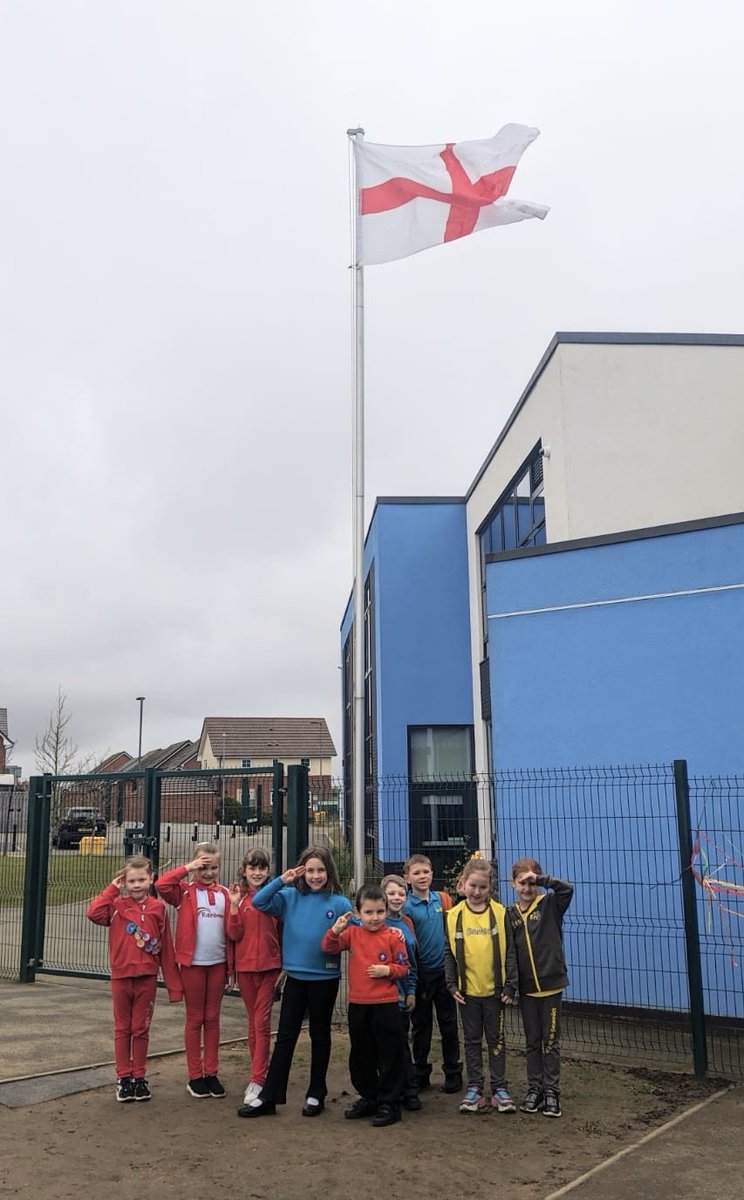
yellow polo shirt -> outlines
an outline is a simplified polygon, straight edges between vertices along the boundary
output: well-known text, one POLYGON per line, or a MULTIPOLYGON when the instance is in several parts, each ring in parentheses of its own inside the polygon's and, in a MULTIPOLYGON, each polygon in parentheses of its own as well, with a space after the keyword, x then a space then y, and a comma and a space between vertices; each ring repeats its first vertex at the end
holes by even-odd
POLYGON ((494 950, 491 929, 491 919, 488 906, 482 913, 473 913, 465 903, 462 912, 462 928, 464 943, 464 953, 465 971, 464 990, 466 994, 476 996, 494 995, 495 983, 493 965, 494 950))

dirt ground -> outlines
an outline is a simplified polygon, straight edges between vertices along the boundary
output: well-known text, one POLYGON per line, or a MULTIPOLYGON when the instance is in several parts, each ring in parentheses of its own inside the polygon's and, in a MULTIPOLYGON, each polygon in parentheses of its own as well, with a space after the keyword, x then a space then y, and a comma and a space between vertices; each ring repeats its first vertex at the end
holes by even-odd
MULTIPOLYGON (((186 1094, 183 1059, 176 1055, 151 1062, 152 1102, 117 1105, 112 1086, 5 1112, 0 1117, 0 1197, 100 1198, 119 1194, 164 1200, 191 1195, 239 1195, 244 1200, 294 1200, 308 1189, 323 1200, 379 1200, 386 1195, 459 1196, 539 1200, 713 1091, 716 1085, 681 1076, 568 1061, 563 1064, 562 1120, 547 1120, 541 1115, 459 1115, 458 1098, 430 1090, 422 1094, 424 1109, 390 1128, 376 1129, 367 1122, 345 1122, 342 1112, 353 1097, 346 1070, 347 1040, 341 1032, 335 1037, 326 1112, 312 1121, 301 1116, 308 1045, 300 1042, 293 1067, 288 1104, 277 1115, 250 1122, 235 1116, 245 1083, 245 1051, 237 1045, 223 1050, 221 1074, 229 1093, 226 1100, 195 1101, 186 1094)), ((524 1059, 515 1053, 509 1061, 514 1093, 523 1092, 524 1059)))

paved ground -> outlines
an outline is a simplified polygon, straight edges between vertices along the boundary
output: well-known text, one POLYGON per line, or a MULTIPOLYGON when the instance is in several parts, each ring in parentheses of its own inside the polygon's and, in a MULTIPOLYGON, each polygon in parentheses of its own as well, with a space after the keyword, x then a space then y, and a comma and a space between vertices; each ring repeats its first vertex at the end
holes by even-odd
MULTIPOLYGON (((41 976, 34 985, 0 982, 0 1022, 5 1036, 0 1041, 0 1112, 53 1101, 62 1095, 110 1085, 111 1035, 110 994, 104 982, 41 976), (23 1076, 37 1076, 22 1083, 1 1082, 23 1076)), ((566 1194, 576 1200, 625 1200, 632 1195, 647 1200, 708 1200, 712 1192, 734 1200, 744 1197, 742 1178, 741 1130, 744 1126, 744 1088, 721 1091, 660 1134, 607 1161, 605 1167, 554 1191, 546 1184, 541 1200, 556 1200, 566 1194)), ((153 1025, 151 1049, 154 1054, 181 1050, 182 1007, 169 1005, 161 991, 153 1025)), ((241 1000, 227 997, 223 1009, 222 1029, 225 1040, 243 1037, 244 1030, 241 1000)), ((180 1071, 178 1060, 172 1060, 175 1073, 180 1071)), ((647 1130, 652 1131, 655 1122, 649 1121, 647 1130)))
MULTIPOLYGON (((0 980, 0 1025, 4 1034, 0 1039, 0 1081, 26 1076, 110 1063, 112 1059, 112 1023, 110 989, 107 982, 54 976, 39 976, 31 986, 0 980)), ((151 1032, 150 1049, 153 1054, 182 1050, 183 1042, 183 1004, 169 1004, 164 989, 159 989, 151 1032)), ((227 1041, 245 1037, 245 1021, 243 1005, 239 997, 226 996, 223 1003, 221 1025, 223 1039, 227 1041)))

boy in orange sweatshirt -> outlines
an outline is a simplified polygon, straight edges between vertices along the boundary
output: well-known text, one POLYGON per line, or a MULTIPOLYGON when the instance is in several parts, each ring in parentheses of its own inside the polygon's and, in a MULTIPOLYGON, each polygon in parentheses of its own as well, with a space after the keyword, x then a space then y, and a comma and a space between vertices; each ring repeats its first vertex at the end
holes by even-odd
POLYGON ((180 976, 175 960, 166 908, 162 900, 150 894, 153 879, 150 861, 139 855, 128 859, 124 868, 104 890, 90 902, 86 915, 95 924, 108 927, 109 956, 114 1020, 114 1051, 117 1076, 116 1097, 118 1102, 146 1101, 151 1098, 146 1072, 149 1031, 156 994, 158 970, 162 970, 170 1002, 182 1001, 183 993, 180 976))
POLYGON ((405 1079, 405 1049, 398 1007, 397 979, 405 979, 409 966, 404 937, 400 932, 385 926, 387 908, 384 894, 378 885, 364 885, 356 896, 356 916, 359 923, 351 925, 352 913, 342 913, 322 938, 321 947, 330 954, 348 950, 350 954, 348 973, 350 1054, 349 1067, 352 1082, 360 1097, 344 1114, 348 1120, 372 1117, 372 1124, 378 1127, 391 1125, 401 1120, 400 1101, 405 1079))

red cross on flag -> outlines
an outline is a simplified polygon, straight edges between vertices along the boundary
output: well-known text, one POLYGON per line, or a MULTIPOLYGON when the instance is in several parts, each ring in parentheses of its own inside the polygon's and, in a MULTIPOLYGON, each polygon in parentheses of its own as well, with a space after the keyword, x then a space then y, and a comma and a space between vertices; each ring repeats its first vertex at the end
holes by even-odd
POLYGON ((359 264, 377 264, 406 257, 432 246, 457 239, 483 229, 535 217, 543 219, 549 210, 546 206, 507 198, 508 189, 521 155, 540 133, 537 129, 509 123, 490 139, 428 146, 392 146, 368 143, 359 138, 354 142, 360 222, 358 252, 359 264))

